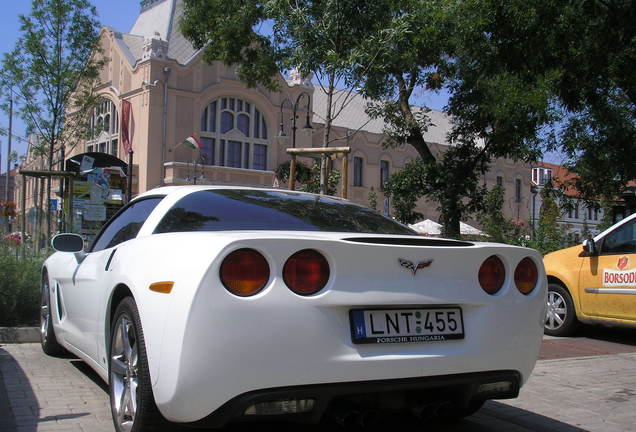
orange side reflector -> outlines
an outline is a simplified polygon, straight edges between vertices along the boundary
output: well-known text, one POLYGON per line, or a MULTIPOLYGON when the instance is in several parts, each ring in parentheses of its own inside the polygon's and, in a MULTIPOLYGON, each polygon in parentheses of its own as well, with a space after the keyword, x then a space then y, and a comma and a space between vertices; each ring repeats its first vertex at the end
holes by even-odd
POLYGON ((152 283, 150 286, 150 290, 153 291, 160 293, 169 294, 173 288, 174 282, 155 282, 157 283, 152 283))

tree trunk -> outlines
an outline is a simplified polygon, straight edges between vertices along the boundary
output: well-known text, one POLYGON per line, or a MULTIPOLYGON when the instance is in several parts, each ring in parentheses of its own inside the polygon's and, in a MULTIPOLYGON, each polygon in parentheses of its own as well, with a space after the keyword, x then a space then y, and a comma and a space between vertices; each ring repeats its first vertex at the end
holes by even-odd
POLYGON ((460 239, 460 223, 461 215, 457 206, 449 205, 451 206, 446 205, 442 210, 441 216, 443 225, 443 236, 449 238, 460 239))
POLYGON ((35 188, 38 189, 37 200, 38 198, 36 209, 38 210, 36 214, 36 231, 34 240, 35 244, 35 248, 36 252, 39 252, 41 248, 41 240, 43 233, 42 227, 43 223, 44 206, 43 202, 44 192, 44 184, 45 180, 41 178, 37 178, 35 188))
MULTIPOLYGON (((403 85, 403 80, 397 80, 402 82, 400 86, 399 99, 399 103, 400 111, 408 123, 413 126, 407 139, 407 143, 415 149, 422 160, 427 165, 433 166, 438 163, 430 148, 426 142, 413 114, 409 102, 410 93, 403 85)), ((460 224, 461 214, 457 205, 445 205, 440 202, 442 208, 441 215, 443 226, 444 236, 451 238, 460 238, 460 224)), ((449 203, 457 203, 460 199, 459 194, 448 191, 445 198, 442 201, 449 203)))
MULTIPOLYGON (((51 200, 52 179, 50 176, 47 178, 46 195, 45 209, 46 215, 46 224, 45 243, 44 248, 47 249, 49 245, 49 243, 52 225, 52 221, 51 200)), ((55 142, 51 141, 48 157, 48 170, 51 171, 53 170, 53 160, 54 148, 55 142)))
MULTIPOLYGON (((329 78, 327 96, 327 110, 325 118, 325 125, 323 137, 323 147, 328 148, 332 123, 332 109, 333 95, 335 88, 335 77, 333 73, 329 73, 329 78)), ((321 156, 320 177, 320 194, 327 194, 328 185, 327 158, 324 154, 321 156)))

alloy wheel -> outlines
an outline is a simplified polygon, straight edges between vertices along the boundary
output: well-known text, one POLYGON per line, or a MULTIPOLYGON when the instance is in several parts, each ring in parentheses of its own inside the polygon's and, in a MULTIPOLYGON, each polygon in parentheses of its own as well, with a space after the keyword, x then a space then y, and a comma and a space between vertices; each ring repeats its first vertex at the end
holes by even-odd
POLYGON ((567 308, 565 299, 558 293, 554 291, 548 291, 546 319, 545 327, 550 330, 555 330, 562 326, 567 317, 567 308))
POLYGON ((121 315, 117 324, 112 346, 110 359, 111 389, 113 393, 112 403, 117 422, 121 431, 127 432, 132 429, 137 411, 137 391, 139 383, 138 372, 138 349, 136 333, 132 321, 125 315, 121 315))
POLYGON ((42 342, 46 343, 48 339, 48 331, 51 319, 48 281, 45 279, 42 286, 42 294, 40 314, 40 330, 42 342))

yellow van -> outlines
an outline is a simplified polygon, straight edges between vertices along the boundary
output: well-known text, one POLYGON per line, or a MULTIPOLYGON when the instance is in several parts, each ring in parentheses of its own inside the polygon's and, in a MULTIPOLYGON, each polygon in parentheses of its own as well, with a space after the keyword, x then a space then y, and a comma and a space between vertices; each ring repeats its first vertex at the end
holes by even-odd
POLYGON ((595 237, 584 242, 583 247, 577 246, 553 252, 544 257, 544 263, 549 284, 548 289, 546 318, 544 332, 553 336, 567 336, 574 332, 579 322, 605 324, 636 327, 636 213, 614 225, 595 237))

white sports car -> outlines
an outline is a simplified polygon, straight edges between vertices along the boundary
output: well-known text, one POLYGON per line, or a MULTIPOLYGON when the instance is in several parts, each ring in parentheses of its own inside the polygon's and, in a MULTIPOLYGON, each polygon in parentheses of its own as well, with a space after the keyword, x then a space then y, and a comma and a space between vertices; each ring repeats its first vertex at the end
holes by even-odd
POLYGON ((489 399, 514 398, 531 373, 539 353, 545 314, 546 278, 540 255, 535 250, 498 244, 426 238, 379 213, 338 198, 282 190, 201 186, 156 188, 135 198, 107 223, 86 252, 80 236, 64 233, 53 238, 54 253, 43 266, 41 337, 44 351, 52 355, 65 349, 81 357, 109 384, 112 413, 117 431, 156 430, 172 421, 196 427, 218 427, 234 421, 263 420, 317 421, 328 414, 340 422, 368 412, 386 411, 453 417, 469 415, 489 399))

